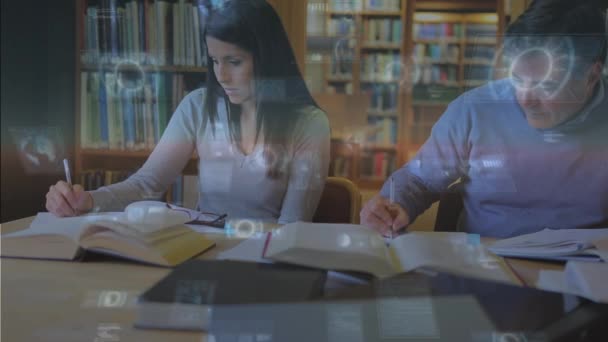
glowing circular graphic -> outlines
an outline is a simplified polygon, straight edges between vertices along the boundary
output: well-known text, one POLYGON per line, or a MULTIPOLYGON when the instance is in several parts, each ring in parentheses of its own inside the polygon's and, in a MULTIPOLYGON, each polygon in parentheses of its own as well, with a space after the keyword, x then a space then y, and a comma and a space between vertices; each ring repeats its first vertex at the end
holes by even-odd
MULTIPOLYGON (((542 80, 536 81, 534 87, 521 87, 514 84, 515 89, 527 91, 535 89, 541 86, 543 82, 548 80, 555 75, 559 75, 558 79, 553 81, 559 82, 559 86, 551 92, 546 92, 542 95, 548 98, 552 97, 561 91, 572 75, 576 60, 572 41, 570 37, 540 36, 532 37, 513 37, 505 39, 517 39, 519 44, 524 46, 524 48, 518 49, 516 48, 508 50, 504 45, 499 48, 493 59, 492 68, 489 68, 488 81, 493 81, 495 74, 500 78, 505 77, 513 83, 513 71, 518 65, 518 63, 525 63, 524 59, 530 56, 539 55, 547 59, 549 65, 544 73, 542 80)), ((495 87, 498 83, 489 82, 492 89, 492 94, 495 99, 504 99, 505 94, 495 87)))
POLYGON ((529 87, 524 85, 522 86, 516 84, 516 88, 523 90, 531 90, 540 87, 545 81, 549 80, 553 72, 554 64, 554 57, 546 49, 535 47, 524 50, 513 59, 513 61, 510 66, 508 75, 509 79, 513 80, 513 71, 518 67, 520 63, 526 63, 522 61, 522 60, 536 54, 539 54, 544 56, 548 62, 548 65, 545 72, 540 81, 535 82, 534 85, 529 87))
POLYGON ((260 223, 250 220, 242 219, 244 220, 238 220, 234 225, 234 232, 236 237, 245 239, 253 236, 257 233, 259 233, 263 231, 262 227, 261 227, 260 223))
POLYGON ((130 60, 124 60, 118 63, 117 63, 114 69, 114 76, 116 79, 118 86, 118 94, 122 88, 128 91, 137 91, 143 88, 145 84, 146 80, 146 74, 142 66, 137 62, 130 60))
POLYGON ((399 85, 405 84, 407 78, 405 65, 400 61, 398 62, 391 62, 387 64, 384 70, 383 79, 390 81, 398 81, 399 85))
POLYGON ((284 164, 284 158, 280 158, 281 155, 286 155, 285 148, 281 146, 277 146, 276 144, 267 149, 257 149, 254 159, 256 167, 262 169, 279 170, 283 169, 284 165, 279 165, 279 163, 284 164))

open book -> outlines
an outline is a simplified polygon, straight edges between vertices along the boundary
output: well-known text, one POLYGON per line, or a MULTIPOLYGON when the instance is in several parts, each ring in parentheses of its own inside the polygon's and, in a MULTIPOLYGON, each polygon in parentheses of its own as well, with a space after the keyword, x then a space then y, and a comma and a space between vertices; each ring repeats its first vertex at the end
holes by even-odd
POLYGON ((277 261, 333 270, 364 272, 382 278, 422 268, 485 279, 520 284, 517 279, 504 264, 503 260, 490 253, 479 243, 470 243, 468 234, 460 233, 406 233, 392 240, 388 245, 380 234, 368 228, 359 225, 341 224, 318 224, 297 222, 286 225, 268 234, 263 253, 264 257, 277 261))
POLYGON ((523 235, 498 241, 489 247, 491 251, 499 255, 506 256, 539 259, 559 260, 604 261, 608 262, 608 228, 602 229, 547 229, 537 232, 523 235))
POLYGON ((121 257, 147 263, 165 266, 174 266, 213 247, 214 243, 183 224, 179 224, 147 231, 135 226, 125 219, 124 213, 118 212, 111 212, 84 215, 76 217, 59 218, 49 213, 39 213, 31 224, 29 228, 12 233, 2 235, 1 239, 2 247, 0 253, 1 257, 13 257, 70 260, 78 259, 87 250, 121 257))

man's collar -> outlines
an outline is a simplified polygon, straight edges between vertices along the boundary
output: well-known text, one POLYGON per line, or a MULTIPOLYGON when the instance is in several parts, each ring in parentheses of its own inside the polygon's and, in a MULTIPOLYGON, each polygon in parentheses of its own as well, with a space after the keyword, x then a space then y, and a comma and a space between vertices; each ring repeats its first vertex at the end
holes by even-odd
MULTIPOLYGON (((605 81, 604 77, 600 77, 596 88, 595 93, 587 103, 577 115, 573 118, 565 123, 564 123, 563 127, 571 127, 574 125, 578 125, 586 121, 590 113, 599 106, 604 101, 606 88, 605 81)), ((557 127, 562 126, 561 124, 557 127)))

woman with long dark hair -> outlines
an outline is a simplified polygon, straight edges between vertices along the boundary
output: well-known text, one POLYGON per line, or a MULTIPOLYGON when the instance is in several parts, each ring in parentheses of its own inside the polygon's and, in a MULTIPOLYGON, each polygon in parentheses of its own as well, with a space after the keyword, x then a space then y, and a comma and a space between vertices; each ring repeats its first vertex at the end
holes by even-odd
POLYGON ((205 88, 196 90, 186 96, 175 111, 160 141, 141 169, 123 182, 86 192, 78 185, 72 187, 61 181, 52 187, 47 195, 46 209, 59 216, 70 216, 91 211, 109 211, 122 210, 131 202, 146 199, 158 199, 182 171, 195 150, 199 158, 199 211, 226 214, 231 218, 244 218, 283 223, 299 220, 311 220, 322 192, 329 165, 329 125, 325 113, 319 109, 306 87, 284 29, 278 16, 272 7, 263 0, 225 0, 211 10, 204 32, 207 47, 209 71, 205 88))

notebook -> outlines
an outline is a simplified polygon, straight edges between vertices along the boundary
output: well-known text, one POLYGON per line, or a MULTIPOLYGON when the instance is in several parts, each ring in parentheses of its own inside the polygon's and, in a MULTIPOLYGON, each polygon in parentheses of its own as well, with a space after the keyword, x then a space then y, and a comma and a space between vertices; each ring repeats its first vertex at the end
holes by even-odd
POLYGON ((138 299, 135 327, 143 328, 187 330, 209 330, 211 319, 220 322, 227 317, 246 317, 247 310, 233 310, 237 305, 251 306, 261 306, 276 303, 291 303, 304 302, 321 296, 326 276, 324 271, 288 265, 262 264, 248 262, 213 260, 191 260, 179 266, 168 275, 143 293, 138 299))
POLYGON ((557 260, 603 261, 608 261, 608 228, 600 229, 547 229, 537 232, 518 236, 497 241, 490 246, 489 250, 499 255, 504 256, 536 259, 557 260))

